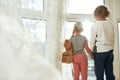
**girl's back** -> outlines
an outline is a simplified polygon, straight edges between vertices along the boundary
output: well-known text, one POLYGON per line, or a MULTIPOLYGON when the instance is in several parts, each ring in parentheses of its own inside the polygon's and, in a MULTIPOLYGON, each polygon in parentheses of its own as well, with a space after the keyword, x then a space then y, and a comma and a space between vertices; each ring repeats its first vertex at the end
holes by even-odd
POLYGON ((82 54, 80 53, 85 53, 84 48, 84 44, 86 40, 86 37, 81 35, 77 35, 79 36, 72 36, 70 40, 71 40, 72 44, 72 46, 73 54, 77 53, 82 54))

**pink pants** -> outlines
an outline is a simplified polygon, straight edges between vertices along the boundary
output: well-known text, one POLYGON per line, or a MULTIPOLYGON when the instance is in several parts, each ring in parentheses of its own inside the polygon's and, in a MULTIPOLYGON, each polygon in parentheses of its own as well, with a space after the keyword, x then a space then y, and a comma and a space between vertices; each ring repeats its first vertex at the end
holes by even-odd
POLYGON ((86 55, 84 54, 76 54, 73 56, 73 60, 74 74, 74 80, 79 80, 80 72, 81 74, 82 80, 87 80, 88 72, 88 59, 86 55))

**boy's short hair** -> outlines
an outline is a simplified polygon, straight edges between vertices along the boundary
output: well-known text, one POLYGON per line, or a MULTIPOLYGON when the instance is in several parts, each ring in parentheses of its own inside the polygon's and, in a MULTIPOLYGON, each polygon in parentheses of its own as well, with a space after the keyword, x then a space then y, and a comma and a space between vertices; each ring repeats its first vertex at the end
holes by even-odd
POLYGON ((109 16, 110 13, 107 7, 103 5, 101 5, 97 7, 96 8, 94 11, 94 16, 101 16, 105 17, 105 18, 109 16))

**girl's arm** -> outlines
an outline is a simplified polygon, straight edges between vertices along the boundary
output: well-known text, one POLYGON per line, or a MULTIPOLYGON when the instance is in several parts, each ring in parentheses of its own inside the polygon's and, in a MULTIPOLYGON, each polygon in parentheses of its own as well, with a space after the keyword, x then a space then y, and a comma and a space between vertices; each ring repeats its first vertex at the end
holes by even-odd
POLYGON ((86 40, 84 46, 85 49, 92 59, 94 59, 94 57, 92 53, 92 52, 88 46, 88 42, 86 40))

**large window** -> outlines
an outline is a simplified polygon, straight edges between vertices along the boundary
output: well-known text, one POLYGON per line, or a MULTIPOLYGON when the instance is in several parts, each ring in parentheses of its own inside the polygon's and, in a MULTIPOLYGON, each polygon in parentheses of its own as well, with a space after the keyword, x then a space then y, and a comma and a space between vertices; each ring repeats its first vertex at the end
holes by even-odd
MULTIPOLYGON (((46 37, 46 21, 44 20, 48 20, 46 18, 47 13, 45 12, 49 12, 49 9, 48 5, 45 3, 50 1, 49 0, 22 0, 23 4, 22 2, 23 16, 21 16, 27 19, 23 19, 23 21, 25 25, 28 29, 28 35, 33 42, 39 47, 40 53, 44 53, 45 49, 45 45, 46 37), (32 19, 37 19, 35 20, 32 19), (48 9, 46 9, 47 7, 48 9)), ((62 16, 65 16, 67 21, 67 26, 63 26, 65 27, 65 38, 70 38, 72 33, 74 23, 78 21, 81 21, 83 24, 84 31, 81 33, 87 37, 88 41, 90 40, 90 28, 92 27, 90 27, 94 22, 94 20, 92 14, 94 10, 97 6, 102 5, 104 4, 104 0, 89 0, 91 1, 87 0, 68 0, 68 6, 64 8, 67 8, 67 14, 62 16)), ((94 80, 95 77, 93 78, 94 75, 93 74, 94 73, 93 70, 94 66, 93 68, 93 59, 92 61, 89 57, 89 79, 91 80, 94 80), (90 79, 90 76, 92 75, 92 78, 90 79)), ((50 5, 54 5, 54 1, 53 4, 51 3, 50 5)))
POLYGON ((92 14, 95 8, 99 5, 103 5, 104 1, 103 3, 103 0, 69 0, 69 4, 67 5, 69 5, 68 9, 68 13, 81 14, 92 14))
POLYGON ((22 15, 21 13, 22 20, 24 24, 24 25, 26 28, 27 35, 31 40, 35 46, 38 50, 40 54, 44 56, 45 54, 46 38, 46 22, 44 14, 44 1, 46 0, 21 0, 21 5, 22 15))
POLYGON ((28 31, 26 32, 28 32, 28 36, 37 48, 42 55, 45 55, 45 48, 46 34, 46 21, 37 20, 29 19, 23 19, 24 26, 26 27, 28 31))
MULTIPOLYGON (((87 0, 68 0, 67 15, 67 22, 68 20, 67 25, 65 28, 65 38, 69 39, 71 37, 74 24, 76 24, 74 23, 78 21, 82 22, 84 31, 83 30, 82 35, 86 36, 86 39, 87 37, 89 43, 90 39, 90 30, 92 25, 95 21, 94 16, 93 18, 93 13, 96 7, 100 5, 104 5, 104 0, 89 0, 91 1, 87 0)), ((93 60, 89 57, 88 58, 88 71, 89 69, 88 74, 88 79, 91 80, 95 80, 95 75, 93 69, 94 71, 94 64, 93 60)))

